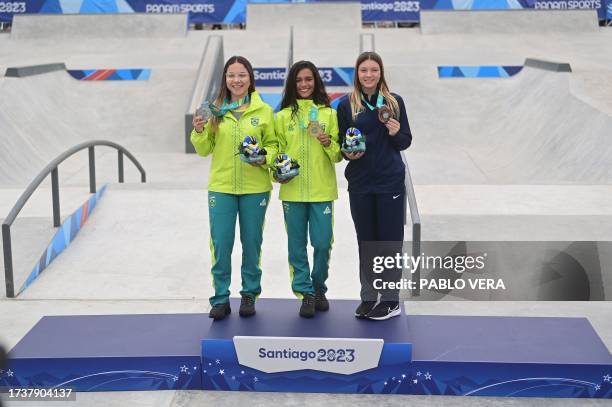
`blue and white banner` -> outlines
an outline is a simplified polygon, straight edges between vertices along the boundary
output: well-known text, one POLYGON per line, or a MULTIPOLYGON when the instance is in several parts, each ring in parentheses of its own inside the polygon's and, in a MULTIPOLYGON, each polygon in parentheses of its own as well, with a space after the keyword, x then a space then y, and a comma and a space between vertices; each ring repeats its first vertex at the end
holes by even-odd
MULTIPOLYGON (((189 13, 189 23, 222 24, 231 24, 246 23, 246 13, 247 3, 302 2, 314 2, 322 0, 226 0, 222 1, 216 0, 0 0, 0 22, 11 22, 14 14, 26 14, 49 13, 54 14, 105 13, 189 13)), ((362 12, 362 21, 367 22, 384 21, 419 22, 421 9, 458 10, 551 9, 558 10, 589 9, 596 9, 600 20, 612 19, 612 1, 608 0, 361 0, 362 12)), ((346 0, 326 0, 330 1, 348 1, 346 0)))
POLYGON ((40 13, 53 14, 87 14, 137 13, 189 13, 189 23, 224 24, 246 23, 246 10, 247 0, 229 0, 225 1, 211 0, 0 0, 0 21, 11 22, 14 14, 36 14, 40 13))
POLYGON ((542 10, 567 10, 590 9, 596 9, 598 13, 598 18, 603 21, 606 17, 606 0, 535 0, 534 8, 542 10))
MULTIPOLYGON (((350 67, 319 67, 319 73, 326 87, 327 86, 352 86, 354 72, 354 68, 350 67)), ((286 69, 279 67, 276 68, 268 67, 262 68, 254 68, 254 75, 257 88, 258 87, 283 87, 286 75, 286 69)))
POLYGON ((365 22, 388 21, 407 22, 419 22, 420 0, 404 0, 400 1, 394 0, 361 0, 362 14, 362 21, 365 22))
POLYGON ((527 9, 556 10, 597 9, 600 21, 606 18, 606 0, 470 0, 419 0, 421 10, 433 9, 438 10, 492 10, 527 9))

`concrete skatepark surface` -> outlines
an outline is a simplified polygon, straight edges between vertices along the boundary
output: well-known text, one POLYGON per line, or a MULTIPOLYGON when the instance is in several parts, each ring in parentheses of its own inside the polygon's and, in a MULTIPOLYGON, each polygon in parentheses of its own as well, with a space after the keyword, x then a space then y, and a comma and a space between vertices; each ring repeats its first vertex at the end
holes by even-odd
MULTIPOLYGON (((608 137, 612 130, 612 55, 603 52, 612 40, 610 28, 584 32, 474 35, 463 33, 424 35, 417 29, 362 30, 357 20, 352 28, 324 29, 294 28, 294 59, 309 59, 321 66, 352 66, 359 50, 359 33, 374 33, 377 52, 383 56, 391 89, 405 98, 414 141, 407 154, 423 224, 423 240, 612 240, 612 153, 608 137), (572 64, 572 74, 547 72, 526 68, 513 79, 437 79, 436 65, 521 65, 527 56, 572 64)), ((139 184, 135 169, 126 161, 126 185, 116 184, 116 153, 106 149, 96 150, 98 183, 112 183, 75 242, 18 299, 0 299, 0 341, 10 349, 42 315, 180 312, 208 312, 209 281, 208 218, 205 189, 210 159, 183 154, 183 117, 208 32, 189 31, 185 37, 143 39, 127 31, 116 38, 19 39, 0 34, 0 72, 7 67, 64 61, 69 69, 116 68, 153 68, 148 82, 78 82, 62 71, 28 78, 0 78, 0 142, 5 147, 0 152, 0 217, 6 215, 27 183, 56 155, 80 141, 102 137, 120 143, 132 151, 148 172, 148 184, 139 184)), ((242 402, 252 405, 324 403, 343 405, 536 405, 580 406, 584 400, 512 399, 387 396, 202 392, 170 392, 78 393, 76 405, 235 405, 242 402)), ((612 348, 611 306, 605 302, 438 302, 408 302, 408 312, 419 314, 587 316, 608 347, 612 348)), ((342 164, 337 169, 340 192, 335 207, 335 237, 329 284, 331 298, 357 298, 358 288, 355 240, 342 164)), ((25 278, 53 232, 49 189, 43 185, 13 225, 16 286, 25 278)), ((253 25, 244 31, 222 31, 225 57, 241 53, 257 67, 286 66, 289 31, 253 25)), ((268 211, 263 250, 263 297, 291 298, 280 204, 276 189, 268 211)), ((59 166, 63 218, 87 199, 86 152, 59 166)), ((234 275, 232 293, 238 292, 239 242, 233 253, 234 275)), ((588 400, 588 405, 604 405, 605 401, 588 400)), ((520 18, 506 22, 520 26, 520 18)))

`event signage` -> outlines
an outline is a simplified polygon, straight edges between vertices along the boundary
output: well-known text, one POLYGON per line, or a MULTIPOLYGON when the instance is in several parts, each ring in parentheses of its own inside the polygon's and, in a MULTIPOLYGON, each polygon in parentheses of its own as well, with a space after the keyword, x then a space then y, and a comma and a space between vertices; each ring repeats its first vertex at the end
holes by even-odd
MULTIPOLYGON (((190 23, 218 24, 246 24, 246 15, 247 3, 294 2, 287 0, 229 0, 225 1, 205 0, 77 0, 68 2, 53 0, 0 0, 0 22, 11 22, 14 14, 28 14, 44 13, 48 14, 115 13, 188 13, 190 23)), ((606 10, 609 18, 612 16, 611 1, 607 0, 523 0, 451 2, 447 0, 361 0, 362 22, 392 21, 399 22, 418 22, 420 18, 420 10, 461 10, 548 9, 557 10, 596 9, 600 20, 606 19, 606 10)), ((321 0, 302 0, 299 2, 315 2, 321 0)), ((339 2, 343 0, 327 0, 339 2)))
MULTIPOLYGON (((327 86, 351 86, 353 82, 354 68, 350 67, 322 67, 318 69, 323 82, 327 86)), ((269 87, 283 87, 286 75, 286 68, 276 67, 278 68, 267 67, 262 68, 254 68, 254 74, 256 86, 269 87)))
POLYGON ((378 367, 380 356, 385 342, 381 339, 345 338, 262 337, 244 336, 234 336, 233 341, 239 364, 267 373, 287 372, 308 369, 326 372, 348 375, 378 367))
POLYGON ((408 22, 419 22, 420 1, 418 0, 403 1, 391 0, 361 0, 362 14, 362 21, 365 22, 387 21, 408 22))

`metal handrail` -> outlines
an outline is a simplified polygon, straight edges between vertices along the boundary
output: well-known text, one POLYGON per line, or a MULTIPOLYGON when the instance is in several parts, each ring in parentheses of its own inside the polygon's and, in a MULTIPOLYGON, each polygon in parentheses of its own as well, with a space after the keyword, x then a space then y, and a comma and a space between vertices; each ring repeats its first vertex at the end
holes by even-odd
POLYGON ((118 179, 119 183, 124 183, 124 173, 123 156, 125 155, 132 161, 139 171, 141 175, 141 182, 146 183, 146 173, 143 167, 129 151, 119 144, 110 141, 100 140, 95 140, 78 144, 61 154, 49 163, 34 179, 23 192, 2 224, 2 229, 6 292, 6 296, 10 298, 14 297, 13 267, 10 228, 16 218, 31 196, 46 177, 51 173, 52 191, 53 217, 53 224, 55 228, 61 226, 59 199, 59 185, 58 166, 69 157, 82 150, 88 149, 89 161, 89 171, 90 193, 96 193, 95 160, 94 146, 106 146, 114 148, 118 151, 118 179))
MULTIPOLYGON (((407 214, 409 209, 412 226, 412 256, 419 256, 421 251, 421 222, 412 180, 407 160, 403 151, 401 154, 405 167, 405 198, 404 223, 406 226, 408 219, 407 214)), ((420 267, 417 267, 412 274, 411 280, 417 282, 412 290, 412 296, 420 296, 420 287, 418 283, 420 280, 420 267)))
POLYGON ((195 82, 192 90, 192 94, 185 115, 185 153, 195 153, 195 149, 191 143, 190 137, 193 126, 192 122, 195 110, 205 100, 214 100, 219 90, 219 79, 222 75, 224 64, 224 52, 223 37, 218 35, 211 35, 207 39, 197 72, 195 82))

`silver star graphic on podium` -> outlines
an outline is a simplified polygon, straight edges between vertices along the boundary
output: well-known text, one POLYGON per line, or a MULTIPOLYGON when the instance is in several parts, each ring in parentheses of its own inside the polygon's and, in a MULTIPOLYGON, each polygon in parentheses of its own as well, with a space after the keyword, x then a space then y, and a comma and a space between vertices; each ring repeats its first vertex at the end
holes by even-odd
POLYGON ((407 375, 403 374, 401 375, 402 379, 406 378, 406 376, 407 375))
POLYGON ((216 359, 215 363, 218 365, 222 362, 218 359, 216 359))
POLYGON ((203 370, 203 374, 204 372, 206 375, 207 371, 208 370, 203 370))
POLYGON ((197 370, 197 367, 195 366, 193 366, 193 370, 197 370))
POLYGON ((225 371, 224 373, 224 369, 220 369, 219 372, 220 375, 224 375, 225 371))
POLYGON ((254 377, 254 382, 258 382, 259 379, 256 377, 254 377))
POLYGON ((386 387, 388 383, 385 381, 384 384, 386 387))
POLYGON ((416 375, 419 376, 421 376, 423 374, 419 371, 417 371, 416 375))
POLYGON ((13 372, 9 369, 7 372, 7 376, 9 377, 13 377, 14 373, 15 372, 13 372))
POLYGON ((184 365, 180 367, 180 372, 183 373, 187 373, 188 369, 187 366, 184 365))
POLYGON ((398 383, 401 384, 402 382, 402 380, 399 380, 398 383))
POLYGON ((604 382, 610 382, 612 378, 609 374, 607 374, 604 376, 603 377, 604 382))
POLYGON ((246 373, 243 371, 239 372, 243 375, 246 373))
POLYGON ((425 377, 426 380, 430 380, 432 377, 432 375, 428 372, 426 372, 425 377))
POLYGON ((392 377, 392 381, 395 381, 397 379, 394 377, 392 377))
POLYGON ((597 391, 601 389, 601 386, 600 385, 596 385, 595 388, 596 392, 597 391))
POLYGON ((416 380, 415 378, 413 381, 413 384, 417 384, 418 382, 417 378, 416 380))
POLYGON ((174 376, 173 379, 175 382, 178 381, 178 377, 176 376, 174 376))

